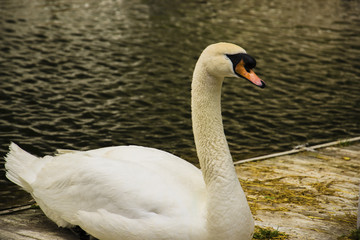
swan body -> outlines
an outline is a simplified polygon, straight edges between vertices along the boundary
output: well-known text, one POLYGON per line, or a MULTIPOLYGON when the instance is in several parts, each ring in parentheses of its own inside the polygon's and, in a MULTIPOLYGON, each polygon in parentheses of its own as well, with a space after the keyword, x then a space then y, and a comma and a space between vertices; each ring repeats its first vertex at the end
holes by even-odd
POLYGON ((263 88, 265 84, 252 71, 256 61, 246 54, 245 50, 233 44, 227 43, 219 43, 208 46, 200 56, 194 70, 192 86, 192 116, 194 137, 201 170, 184 160, 169 153, 151 148, 136 146, 124 146, 110 147, 87 151, 70 151, 54 156, 36 157, 23 150, 15 144, 11 143, 5 166, 8 178, 31 194, 45 214, 61 227, 79 226, 93 236, 100 239, 111 240, 119 239, 124 240, 150 239, 183 240, 242 240, 251 239, 254 226, 253 219, 244 193, 238 180, 223 129, 221 114, 221 88, 224 76, 242 77, 263 88))

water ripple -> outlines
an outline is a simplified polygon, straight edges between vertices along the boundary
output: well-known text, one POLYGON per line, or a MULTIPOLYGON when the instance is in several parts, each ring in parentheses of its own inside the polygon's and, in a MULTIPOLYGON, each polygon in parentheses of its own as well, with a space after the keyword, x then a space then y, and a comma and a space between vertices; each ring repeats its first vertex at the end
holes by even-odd
MULTIPOLYGON (((224 125, 234 159, 240 159, 289 149, 297 145, 306 143, 315 144, 360 134, 360 78, 360 31, 359 2, 330 0, 325 4, 321 1, 268 1, 264 0, 248 1, 171 1, 86 1, 10 1, 0 0, 0 154, 5 155, 10 141, 14 141, 37 155, 50 154, 57 148, 89 149, 112 145, 135 144, 155 147, 169 151, 197 164, 191 128, 190 113, 190 87, 192 71, 198 55, 206 45, 219 41, 228 41, 240 44, 257 59, 258 65, 256 71, 267 83, 268 87, 261 90, 239 79, 227 79, 224 84, 223 99, 224 125)), ((13 201, 21 195, 2 174, 0 184, 4 187, 0 194, 13 201)))

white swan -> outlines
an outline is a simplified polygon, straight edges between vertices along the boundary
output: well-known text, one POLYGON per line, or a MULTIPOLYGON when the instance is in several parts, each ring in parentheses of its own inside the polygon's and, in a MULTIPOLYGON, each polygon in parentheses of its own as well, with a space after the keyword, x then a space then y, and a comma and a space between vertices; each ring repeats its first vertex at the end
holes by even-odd
POLYGON ((194 70, 192 86, 192 112, 193 130, 201 171, 186 161, 166 152, 157 149, 135 146, 126 146, 110 147, 87 151, 74 151, 54 156, 36 157, 24 151, 13 142, 10 146, 10 151, 6 157, 7 177, 12 181, 30 193, 47 216, 61 227, 79 226, 93 236, 100 239, 123 240, 149 240, 153 239, 182 240, 190 239, 197 240, 240 240, 251 239, 254 226, 253 219, 244 193, 238 180, 223 129, 221 113, 221 89, 224 77, 244 77, 259 87, 265 87, 264 83, 251 69, 255 67, 256 62, 241 47, 228 43, 218 43, 208 46, 202 53, 194 70))

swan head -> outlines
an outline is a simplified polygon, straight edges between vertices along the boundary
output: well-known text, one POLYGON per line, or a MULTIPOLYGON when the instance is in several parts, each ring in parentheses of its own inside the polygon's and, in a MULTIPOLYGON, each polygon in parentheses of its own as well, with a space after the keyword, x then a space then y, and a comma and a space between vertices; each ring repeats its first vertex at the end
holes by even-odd
POLYGON ((234 77, 243 78, 249 81, 259 87, 264 88, 266 83, 256 75, 253 70, 256 65, 256 60, 252 57, 246 53, 244 49, 234 44, 221 42, 221 43, 212 44, 207 47, 200 56, 199 61, 209 74, 214 76, 221 77, 234 77))

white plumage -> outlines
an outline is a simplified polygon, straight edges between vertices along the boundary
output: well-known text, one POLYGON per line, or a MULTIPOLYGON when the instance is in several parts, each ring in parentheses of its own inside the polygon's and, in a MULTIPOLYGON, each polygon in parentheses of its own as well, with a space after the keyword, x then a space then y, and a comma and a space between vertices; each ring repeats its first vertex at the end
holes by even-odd
POLYGON ((250 210, 234 169, 230 153, 223 130, 220 104, 222 83, 225 76, 242 76, 263 88, 263 83, 259 78, 244 76, 238 72, 238 65, 246 63, 229 58, 228 55, 245 54, 243 49, 235 45, 227 43, 212 44, 204 50, 195 67, 192 86, 192 111, 193 129, 201 171, 186 161, 166 152, 156 149, 137 146, 128 146, 110 147, 87 151, 70 151, 54 156, 36 157, 26 152, 12 142, 6 160, 7 177, 32 195, 46 215, 61 227, 79 226, 92 235, 100 239, 121 240, 151 239, 184 240, 209 240, 214 239, 239 240, 251 239, 254 225, 250 210))

